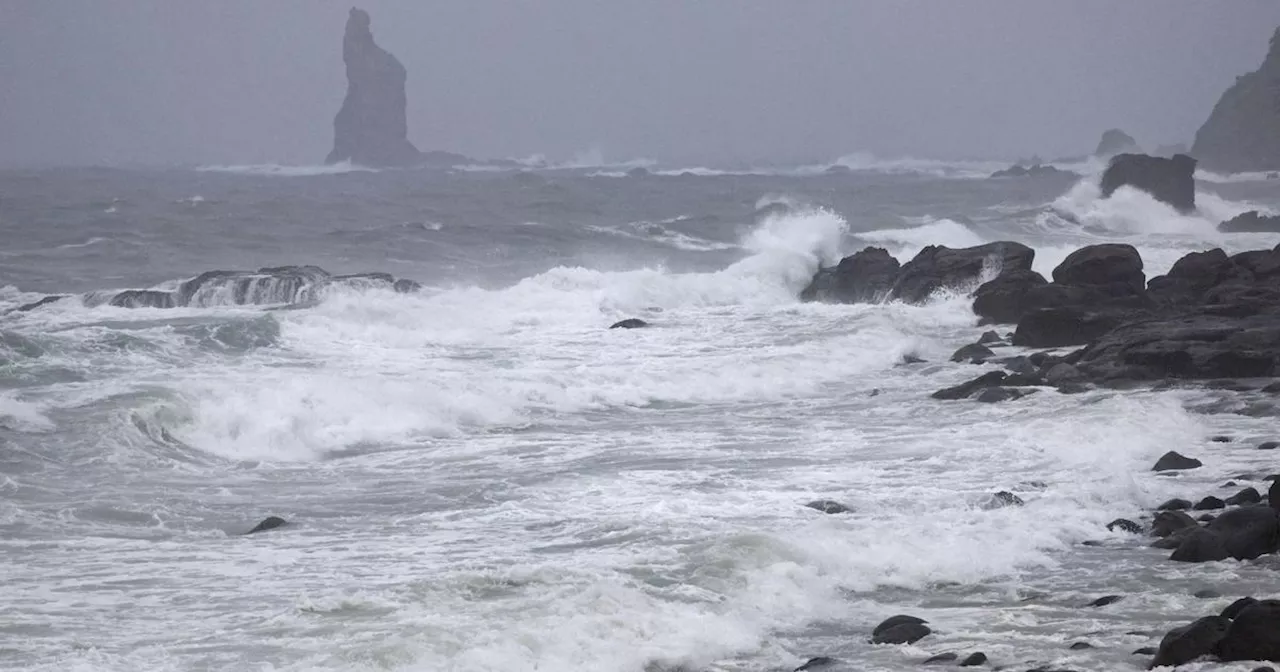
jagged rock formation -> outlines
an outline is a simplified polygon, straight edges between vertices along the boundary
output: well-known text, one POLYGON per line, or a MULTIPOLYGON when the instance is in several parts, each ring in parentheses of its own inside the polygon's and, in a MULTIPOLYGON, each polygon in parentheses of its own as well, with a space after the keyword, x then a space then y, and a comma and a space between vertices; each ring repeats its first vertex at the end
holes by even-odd
POLYGON ((343 104, 334 121, 334 147, 326 160, 327 164, 346 161, 361 165, 380 167, 413 165, 422 161, 422 155, 407 138, 405 68, 394 56, 377 46, 371 33, 369 13, 357 8, 351 8, 342 45, 348 83, 348 89, 343 104))
POLYGON ((1280 168, 1280 28, 1271 37, 1269 50, 1259 70, 1238 77, 1235 83, 1226 90, 1213 109, 1208 119, 1197 132, 1191 153, 1210 170, 1225 172, 1261 171, 1280 168))
POLYGON ((933 245, 926 247, 902 267, 885 249, 870 247, 844 258, 835 267, 820 269, 811 283, 801 293, 801 299, 843 303, 862 303, 896 300, 908 303, 923 303, 939 290, 956 289, 974 285, 987 273, 994 275, 1029 271, 1035 252, 1021 243, 997 242, 970 248, 956 249, 933 245))
POLYGON ((1095 156, 1108 157, 1123 153, 1140 152, 1140 148, 1135 139, 1119 129, 1110 129, 1104 132, 1094 153, 1095 156))
POLYGON ((1261 233, 1280 233, 1280 216, 1263 215, 1256 210, 1243 213, 1219 224, 1218 229, 1223 232, 1240 233, 1246 232, 1261 233))
POLYGON ((1079 177, 1075 172, 1059 169, 1050 165, 1042 165, 1037 163, 1028 167, 1021 164, 1017 164, 1005 169, 997 171, 991 174, 990 178, 1027 177, 1033 178, 1054 177, 1079 177))
POLYGON ((1196 167, 1196 160, 1186 154, 1180 154, 1168 159, 1140 154, 1120 154, 1112 158, 1101 180, 1102 197, 1110 197, 1120 186, 1130 186, 1146 192, 1183 213, 1195 211, 1195 185, 1194 174, 1196 167))

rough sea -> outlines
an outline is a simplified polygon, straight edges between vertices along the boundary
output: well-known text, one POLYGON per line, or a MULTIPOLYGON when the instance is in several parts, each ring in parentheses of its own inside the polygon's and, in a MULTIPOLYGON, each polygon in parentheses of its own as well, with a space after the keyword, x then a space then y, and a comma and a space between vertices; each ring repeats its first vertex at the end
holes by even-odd
POLYGON ((1190 250, 1274 247, 1277 235, 1217 233, 1216 223, 1247 209, 1280 210, 1280 180, 1198 173, 1199 215, 1182 216, 1138 191, 1098 200, 1097 164, 1072 165, 1084 178, 985 179, 1004 164, 847 158, 837 171, 824 166, 731 171, 635 165, 375 171, 349 167, 221 166, 160 169, 55 169, 0 172, 0 668, 47 672, 130 671, 774 672, 830 655, 860 670, 911 670, 934 653, 984 651, 994 665, 1130 671, 1146 662, 1131 651, 1155 644, 1167 629, 1280 585, 1275 562, 1174 564, 1142 537, 1104 528, 1172 497, 1217 492, 1228 478, 1279 471, 1273 453, 1252 448, 1280 430, 1244 393, 1190 389, 1038 393, 1009 404, 934 401, 929 394, 985 370, 947 359, 982 332, 961 287, 922 306, 802 304, 796 297, 817 268, 873 244, 905 261, 929 243, 958 247, 1011 239, 1036 248, 1035 269, 1047 275, 1074 248, 1107 240, 1135 244, 1153 278, 1190 250), (314 264, 333 274, 384 272, 423 283, 420 293, 332 285, 300 305, 253 304, 214 294, 183 308, 118 308, 106 300, 120 289, 170 288, 202 271, 314 264), (911 646, 869 645, 873 625, 899 612, 926 618, 935 633, 911 646), (1169 478, 1149 468, 1168 449, 1203 459, 1205 467, 1169 478), (803 504, 836 499, 854 512, 828 516, 803 504), (262 534, 241 534, 272 514, 291 524, 262 534), (73 296, 29 311, 12 310, 51 293, 73 296), (991 507, 996 491, 1014 492, 1025 506, 991 507), (607 329, 632 316, 652 323, 648 329, 607 329), (1102 609, 1083 606, 1108 593, 1125 598, 1102 609))

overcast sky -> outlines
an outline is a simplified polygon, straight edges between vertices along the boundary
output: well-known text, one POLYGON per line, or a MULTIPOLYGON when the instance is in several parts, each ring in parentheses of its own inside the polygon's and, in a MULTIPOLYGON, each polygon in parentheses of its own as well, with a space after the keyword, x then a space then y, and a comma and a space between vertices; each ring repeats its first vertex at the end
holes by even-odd
MULTIPOLYGON (((483 157, 517 157, 540 153, 559 160, 596 147, 610 161, 641 157, 687 163, 806 161, 866 150, 882 156, 1002 157, 1088 153, 1104 129, 1120 126, 1146 146, 1189 141, 1226 86, 1261 62, 1280 17, 1277 0, 697 0, 359 0, 371 14, 375 39, 407 66, 410 138, 421 149, 443 149, 483 157)), ((0 164, 320 163, 332 146, 332 120, 346 91, 340 39, 351 0, 0 0, 0 164)))

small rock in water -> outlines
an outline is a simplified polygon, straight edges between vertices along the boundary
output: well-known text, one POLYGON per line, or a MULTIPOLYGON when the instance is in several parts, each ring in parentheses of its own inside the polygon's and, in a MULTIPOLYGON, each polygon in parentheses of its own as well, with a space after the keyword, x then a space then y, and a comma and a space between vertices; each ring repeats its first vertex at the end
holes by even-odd
POLYGON ((1228 443, 1232 441, 1232 439, 1230 436, 1222 435, 1217 435, 1210 438, 1211 442, 1222 443, 1228 443))
POLYGON ((1193 507, 1194 510, 1211 510, 1225 508, 1226 504, 1222 499, 1212 496, 1208 496, 1204 498, 1193 507))
POLYGON ((901 356, 901 364, 910 364, 925 363, 926 360, 913 353, 906 353, 901 356))
POLYGON ((1152 468, 1153 471, 1177 470, 1184 470, 1197 468, 1202 466, 1202 462, 1198 459, 1186 457, 1174 451, 1169 451, 1160 458, 1152 468))
POLYGON ((820 511, 824 513, 831 514, 847 513, 853 510, 840 503, 833 500, 816 500, 805 504, 806 507, 820 511))
POLYGON ((1024 505, 1024 501, 1013 493, 1006 491, 999 491, 986 500, 982 505, 982 508, 989 509, 1001 508, 1011 506, 1020 506, 1024 505))
POLYGON ((796 669, 794 672, 804 672, 812 670, 816 670, 837 664, 837 660, 833 658, 823 656, 812 658, 796 669))
POLYGON ((959 657, 957 653, 953 652, 947 652, 935 655, 923 661, 922 665, 931 665, 955 661, 959 657))
POLYGON ((1095 648, 1093 645, 1086 642, 1080 641, 1082 642, 1076 642, 1070 645, 1069 648, 1071 650, 1080 650, 1091 649, 1095 648))
POLYGON ((1118 595, 1108 595, 1099 598, 1088 604, 1089 607, 1100 607, 1115 603, 1122 600, 1124 596, 1118 595))
POLYGON ((617 322, 613 324, 608 328, 612 329, 619 328, 628 329, 641 328, 651 326, 646 321, 636 318, 629 318, 617 322))
POLYGON ((1192 508, 1192 503, 1188 500, 1179 498, 1175 498, 1166 501, 1157 507, 1157 511, 1178 511, 1192 508))
POLYGON ((993 330, 990 330, 983 333, 978 340, 976 344, 985 346, 985 345, 1001 343, 1003 342, 1003 338, 998 333, 993 330))
POLYGON ((274 516, 270 516, 259 523, 245 534, 252 534, 266 531, 287 525, 287 521, 279 517, 274 516))
POLYGON ((974 652, 958 664, 962 667, 983 665, 988 659, 984 652, 974 652))
POLYGON ((993 357, 995 353, 985 346, 976 343, 963 346, 952 355, 951 361, 956 362, 966 362, 974 364, 980 364, 993 357))
POLYGON ((1242 490, 1238 493, 1226 499, 1225 502, 1228 505, 1237 506, 1241 505, 1256 504, 1262 502, 1262 496, 1256 489, 1249 487, 1242 490))
POLYGON ((1153 655, 1157 653, 1157 649, 1154 647, 1143 647, 1134 651, 1131 655, 1153 655))
POLYGON ((1140 525, 1128 519, 1119 518, 1107 524, 1107 531, 1115 531, 1117 528, 1124 532, 1132 534, 1138 534, 1143 531, 1140 525))
POLYGON ((913 643, 929 635, 932 631, 925 625, 926 621, 917 617, 906 615, 895 615, 877 625, 872 634, 872 643, 879 644, 908 644, 913 643))
POLYGON ((1193 596, 1200 599, 1211 599, 1221 597, 1221 594, 1215 590, 1211 589, 1201 589, 1203 590, 1196 591, 1193 596))
POLYGON ((1180 530, 1197 527, 1196 521, 1186 514, 1179 511, 1163 511, 1156 515, 1152 524, 1152 535, 1160 537, 1167 537, 1180 530))
POLYGON ((983 403, 997 403, 1005 401, 1017 400, 1031 393, 1014 389, 1002 387, 993 387, 982 390, 974 399, 978 402, 983 403))
POLYGON ((1273 450, 1280 447, 1280 442, 1274 441, 1268 441, 1260 444, 1257 447, 1258 450, 1273 450))

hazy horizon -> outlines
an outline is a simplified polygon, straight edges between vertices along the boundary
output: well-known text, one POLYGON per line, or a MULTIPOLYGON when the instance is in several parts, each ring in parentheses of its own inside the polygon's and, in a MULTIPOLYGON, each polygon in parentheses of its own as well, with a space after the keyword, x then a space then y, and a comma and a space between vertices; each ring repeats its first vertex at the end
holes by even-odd
MULTIPOLYGON (((641 158, 682 164, 803 163, 867 151, 881 157, 986 158, 1090 153, 1104 129, 1121 127, 1149 150, 1163 144, 1189 143, 1224 89, 1261 62, 1280 17, 1280 3, 1243 0, 1224 5, 1191 1, 1073 2, 994 0, 947 5, 929 2, 687 3, 666 0, 630 5, 561 0, 546 4, 364 0, 378 44, 398 57, 408 71, 409 137, 420 149, 452 151, 481 159, 545 155, 554 162, 592 151, 613 162, 641 158)), ((213 4, 160 0, 84 2, 0 3, 0 165, 319 164, 332 146, 332 123, 346 90, 340 43, 350 0, 230 0, 213 4)))

